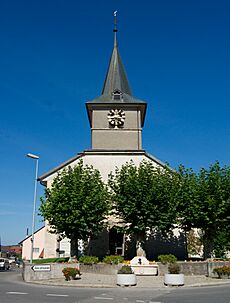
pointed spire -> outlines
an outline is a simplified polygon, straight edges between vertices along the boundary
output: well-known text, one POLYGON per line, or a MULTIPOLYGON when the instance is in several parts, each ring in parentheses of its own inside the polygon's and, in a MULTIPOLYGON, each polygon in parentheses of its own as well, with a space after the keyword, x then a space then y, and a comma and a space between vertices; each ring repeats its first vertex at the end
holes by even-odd
POLYGON ((117 46, 117 36, 116 38, 117 30, 117 11, 115 11, 114 14, 114 45, 107 73, 102 92, 103 95, 110 95, 116 90, 118 90, 129 95, 132 95, 131 91, 125 71, 117 46))
POLYGON ((114 30, 113 28, 114 35, 114 47, 117 47, 117 39, 116 35, 117 31, 117 11, 118 10, 114 11, 114 30))

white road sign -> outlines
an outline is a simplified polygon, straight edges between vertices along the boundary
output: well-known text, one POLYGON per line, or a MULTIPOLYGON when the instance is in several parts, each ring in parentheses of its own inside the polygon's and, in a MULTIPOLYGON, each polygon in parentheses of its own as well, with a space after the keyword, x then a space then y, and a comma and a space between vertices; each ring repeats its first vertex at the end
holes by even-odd
POLYGON ((51 266, 49 265, 35 265, 30 268, 34 271, 50 271, 51 270, 51 266))

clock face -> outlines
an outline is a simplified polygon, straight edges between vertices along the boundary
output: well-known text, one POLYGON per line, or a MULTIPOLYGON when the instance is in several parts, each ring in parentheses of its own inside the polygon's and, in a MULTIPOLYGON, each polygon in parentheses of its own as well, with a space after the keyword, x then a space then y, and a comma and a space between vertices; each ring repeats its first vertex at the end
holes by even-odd
POLYGON ((110 125, 111 126, 115 128, 119 128, 123 127, 125 119, 125 114, 123 110, 119 109, 113 109, 109 111, 108 116, 108 121, 110 125))

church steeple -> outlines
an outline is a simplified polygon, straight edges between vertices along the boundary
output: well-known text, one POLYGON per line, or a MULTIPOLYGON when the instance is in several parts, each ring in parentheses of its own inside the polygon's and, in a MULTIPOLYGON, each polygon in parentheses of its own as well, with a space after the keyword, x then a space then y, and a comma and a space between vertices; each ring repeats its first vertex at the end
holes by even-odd
POLYGON ((117 28, 116 13, 117 13, 115 10, 114 15, 114 45, 107 73, 102 92, 103 95, 109 95, 115 91, 115 90, 119 90, 121 93, 125 93, 129 95, 131 95, 131 91, 124 67, 118 50, 117 41, 117 28))
POLYGON ((120 150, 125 151, 129 150, 136 151, 142 149, 142 128, 144 124, 146 109, 147 105, 146 102, 133 97, 121 58, 118 50, 117 41, 117 27, 116 12, 114 12, 114 42, 112 54, 109 64, 102 92, 100 96, 86 103, 86 106, 91 129, 92 150, 104 150, 115 151, 120 150))
POLYGON ((115 90, 119 90, 123 93, 125 93, 129 95, 132 95, 128 80, 125 71, 124 67, 121 60, 117 45, 114 45, 114 46, 107 73, 102 92, 103 95, 108 95, 112 94, 115 90))

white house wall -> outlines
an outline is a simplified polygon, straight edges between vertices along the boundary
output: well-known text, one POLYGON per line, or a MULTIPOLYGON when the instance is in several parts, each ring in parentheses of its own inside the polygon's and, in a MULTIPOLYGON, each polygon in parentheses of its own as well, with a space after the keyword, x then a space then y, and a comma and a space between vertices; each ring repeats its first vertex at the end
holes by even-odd
MULTIPOLYGON (((34 246, 33 259, 38 259, 44 248, 45 240, 45 233, 46 229, 44 228, 39 229, 34 235, 34 246)), ((31 250, 31 236, 30 236, 24 240, 22 244, 22 259, 25 260, 30 260, 31 250)))

